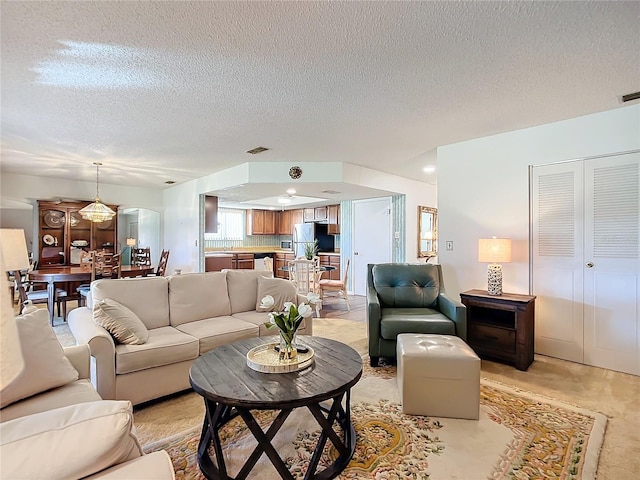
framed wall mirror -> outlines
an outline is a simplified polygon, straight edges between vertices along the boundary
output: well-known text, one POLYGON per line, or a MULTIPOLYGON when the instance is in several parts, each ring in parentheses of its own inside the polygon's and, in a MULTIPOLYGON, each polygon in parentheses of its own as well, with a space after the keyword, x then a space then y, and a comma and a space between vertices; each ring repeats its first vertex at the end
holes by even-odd
POLYGON ((418 257, 424 258, 425 257, 429 258, 437 256, 437 209, 432 207, 418 206, 418 257))

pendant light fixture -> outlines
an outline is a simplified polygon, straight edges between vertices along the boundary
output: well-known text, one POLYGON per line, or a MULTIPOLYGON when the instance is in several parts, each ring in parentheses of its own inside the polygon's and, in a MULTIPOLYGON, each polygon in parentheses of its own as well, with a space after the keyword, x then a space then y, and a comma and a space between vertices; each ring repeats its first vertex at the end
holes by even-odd
POLYGON ((95 223, 100 223, 109 220, 117 214, 114 211, 106 205, 101 202, 99 196, 99 167, 103 163, 96 162, 92 163, 96 166, 96 197, 94 203, 92 203, 79 210, 79 212, 83 218, 95 223))

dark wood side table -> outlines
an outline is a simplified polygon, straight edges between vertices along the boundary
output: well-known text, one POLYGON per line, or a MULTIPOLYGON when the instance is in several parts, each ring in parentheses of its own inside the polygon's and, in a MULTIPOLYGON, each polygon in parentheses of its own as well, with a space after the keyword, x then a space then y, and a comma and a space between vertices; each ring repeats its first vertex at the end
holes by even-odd
POLYGON ((311 336, 299 336, 298 342, 311 347, 315 354, 315 362, 306 369, 296 372, 279 374, 254 371, 246 363, 246 354, 252 348, 270 342, 270 337, 252 338, 218 347, 198 358, 190 368, 190 381, 194 390, 204 398, 206 410, 198 451, 198 462, 203 475, 209 479, 230 479, 218 431, 231 419, 240 416, 257 441, 257 445, 234 479, 246 479, 261 455, 265 453, 282 478, 294 480, 292 475, 271 442, 289 414, 296 408, 305 407, 320 425, 321 433, 304 478, 317 480, 334 478, 347 466, 355 450, 356 436, 350 413, 350 388, 358 382, 362 374, 362 359, 354 349, 337 341, 311 336), (251 410, 280 410, 277 416, 265 433, 256 421, 251 410), (333 463, 317 471, 322 452, 327 441, 331 442, 338 453, 333 463), (342 438, 335 430, 338 426, 342 432, 342 438), (329 406, 320 403, 327 400, 331 401, 329 406), (214 458, 209 455, 211 445, 214 458))
POLYGON ((514 365, 518 370, 526 371, 534 358, 534 318, 535 296, 505 293, 501 295, 489 295, 486 291, 473 289, 460 294, 461 300, 467 309, 467 342, 481 358, 493 359, 514 365))

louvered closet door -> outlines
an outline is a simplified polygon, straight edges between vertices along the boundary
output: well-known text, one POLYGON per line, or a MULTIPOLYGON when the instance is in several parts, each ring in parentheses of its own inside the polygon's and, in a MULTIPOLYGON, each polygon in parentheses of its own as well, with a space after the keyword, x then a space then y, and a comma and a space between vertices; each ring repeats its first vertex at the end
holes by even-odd
POLYGON ((534 168, 532 196, 533 216, 532 291, 538 297, 536 304, 535 351, 542 354, 633 374, 640 375, 640 173, 640 154, 635 153, 534 168))
POLYGON ((640 243, 639 239, 640 219, 640 183, 639 176, 640 154, 636 153, 585 162, 585 198, 589 199, 585 206, 584 335, 585 363, 628 373, 640 375, 640 243))
POLYGON ((533 168, 533 251, 532 290, 536 297, 535 352, 575 362, 583 363, 583 276, 582 259, 583 217, 583 165, 581 161, 533 168))

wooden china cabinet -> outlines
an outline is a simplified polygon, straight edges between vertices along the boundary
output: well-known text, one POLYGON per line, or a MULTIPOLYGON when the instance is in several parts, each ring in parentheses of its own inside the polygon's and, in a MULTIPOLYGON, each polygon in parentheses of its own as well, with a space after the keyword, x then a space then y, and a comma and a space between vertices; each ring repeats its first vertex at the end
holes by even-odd
MULTIPOLYGON (((94 223, 84 219, 78 211, 92 202, 57 202, 38 200, 39 221, 38 248, 38 268, 76 265, 80 263, 80 251, 97 250, 103 249, 116 253, 117 245, 117 216, 105 222, 94 223)), ((107 205, 116 212, 118 205, 107 205)))

